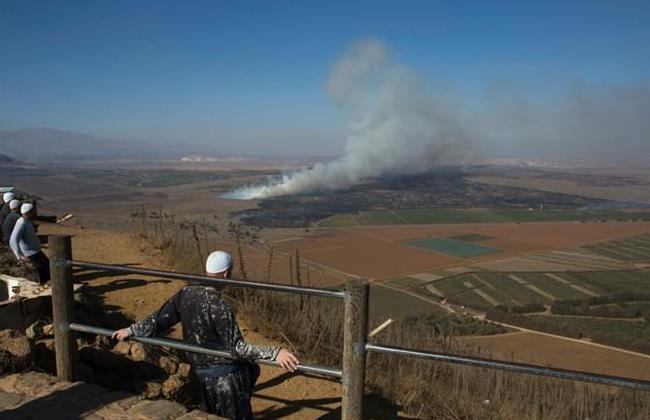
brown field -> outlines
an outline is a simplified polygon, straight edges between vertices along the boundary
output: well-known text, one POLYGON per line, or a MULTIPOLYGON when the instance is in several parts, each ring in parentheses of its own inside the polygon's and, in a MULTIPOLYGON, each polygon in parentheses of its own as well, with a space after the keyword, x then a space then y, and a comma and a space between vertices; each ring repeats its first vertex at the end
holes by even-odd
POLYGON ((529 332, 517 332, 494 336, 473 337, 465 339, 490 354, 495 359, 507 360, 573 370, 581 370, 595 373, 620 376, 646 380, 650 380, 650 358, 605 348, 529 332))
MULTIPOLYGON (((318 230, 307 238, 279 243, 276 247, 284 252, 292 252, 299 248, 302 258, 349 274, 372 279, 411 274, 463 265, 487 263, 515 257, 519 254, 561 248, 570 248, 590 243, 614 239, 650 231, 650 222, 579 223, 575 222, 543 222, 545 223, 446 225, 424 226, 396 226, 318 230), (461 259, 405 245, 403 241, 430 236, 439 237, 449 237, 464 234, 479 234, 495 237, 479 243, 502 249, 502 252, 471 258, 461 259)), ((546 268, 548 262, 537 262, 546 268)))
POLYGON ((345 242, 340 247, 331 247, 324 249, 315 249, 301 250, 301 255, 305 259, 325 265, 334 267, 339 270, 356 275, 370 278, 374 278, 398 275, 407 272, 417 272, 436 267, 452 266, 458 264, 458 260, 444 255, 409 247, 403 246, 401 244, 388 241, 378 241, 368 240, 364 242, 350 244, 345 242))

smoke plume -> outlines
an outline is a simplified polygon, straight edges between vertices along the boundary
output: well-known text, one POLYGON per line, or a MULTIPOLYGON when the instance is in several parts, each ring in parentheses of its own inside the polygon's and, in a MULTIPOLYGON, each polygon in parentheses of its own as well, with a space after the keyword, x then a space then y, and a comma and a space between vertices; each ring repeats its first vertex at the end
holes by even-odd
POLYGON ((387 173, 406 173, 420 171, 443 157, 448 156, 460 149, 465 137, 455 115, 432 96, 423 80, 412 70, 393 61, 385 45, 375 40, 366 40, 352 45, 348 50, 333 66, 326 85, 327 94, 333 103, 343 109, 349 117, 344 154, 339 158, 328 163, 320 163, 300 171, 288 174, 265 185, 249 186, 230 192, 227 197, 239 199, 260 199, 275 196, 344 188, 387 173))

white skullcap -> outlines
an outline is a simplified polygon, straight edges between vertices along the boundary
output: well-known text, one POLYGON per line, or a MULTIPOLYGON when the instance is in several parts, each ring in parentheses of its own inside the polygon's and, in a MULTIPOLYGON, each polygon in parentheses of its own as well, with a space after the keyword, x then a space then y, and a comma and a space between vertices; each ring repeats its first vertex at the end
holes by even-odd
POLYGON ((19 200, 15 199, 14 199, 9 202, 9 208, 13 210, 19 207, 21 203, 19 200))
POLYGON ((21 214, 23 214, 27 213, 34 208, 34 205, 31 203, 23 203, 21 207, 21 214))
POLYGON ((215 251, 210 254, 207 259, 206 264, 206 272, 210 274, 216 274, 221 273, 227 271, 231 267, 232 263, 232 257, 229 253, 221 251, 215 251))
POLYGON ((3 199, 5 203, 8 203, 15 198, 15 194, 12 192, 7 192, 3 195, 3 199))

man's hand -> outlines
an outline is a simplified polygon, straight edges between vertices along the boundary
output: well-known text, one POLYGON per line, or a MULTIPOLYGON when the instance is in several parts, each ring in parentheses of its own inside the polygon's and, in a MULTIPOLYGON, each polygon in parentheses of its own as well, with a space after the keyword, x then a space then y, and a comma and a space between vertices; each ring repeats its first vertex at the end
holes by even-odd
POLYGON ((275 361, 279 362, 282 367, 286 370, 291 372, 296 371, 299 363, 299 361, 295 355, 285 349, 281 349, 276 358, 275 361))
POLYGON ((126 329, 121 329, 114 332, 112 336, 113 339, 118 339, 116 340, 122 341, 126 339, 131 336, 129 329, 124 328, 126 329))

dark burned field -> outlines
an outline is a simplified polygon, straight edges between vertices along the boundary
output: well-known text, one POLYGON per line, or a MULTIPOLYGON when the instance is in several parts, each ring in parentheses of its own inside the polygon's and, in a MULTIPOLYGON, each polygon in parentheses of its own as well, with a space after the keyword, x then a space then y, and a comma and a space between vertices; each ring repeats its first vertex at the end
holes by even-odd
MULTIPOLYGON (((291 227, 304 227, 336 215, 356 215, 360 212, 365 212, 364 217, 359 224, 402 224, 419 223, 400 219, 393 211, 413 212, 418 209, 464 209, 481 208, 511 210, 526 210, 531 207, 537 209, 542 204, 545 209, 572 210, 588 207, 605 207, 612 203, 606 200, 518 187, 485 184, 472 181, 468 177, 476 175, 478 169, 464 169, 459 167, 438 168, 425 174, 383 178, 341 191, 325 191, 314 194, 280 197, 263 200, 256 209, 242 211, 239 215, 244 222, 253 225, 270 228, 291 227), (372 220, 379 214, 381 220, 372 220), (383 210, 390 210, 390 214, 385 214, 383 210)), ((340 226, 355 225, 356 221, 348 219, 340 226)), ((437 221, 425 217, 421 223, 433 223, 437 221)), ((572 216, 571 221, 575 218, 581 216, 577 214, 572 216)), ((460 222, 470 222, 464 219, 460 222)))

